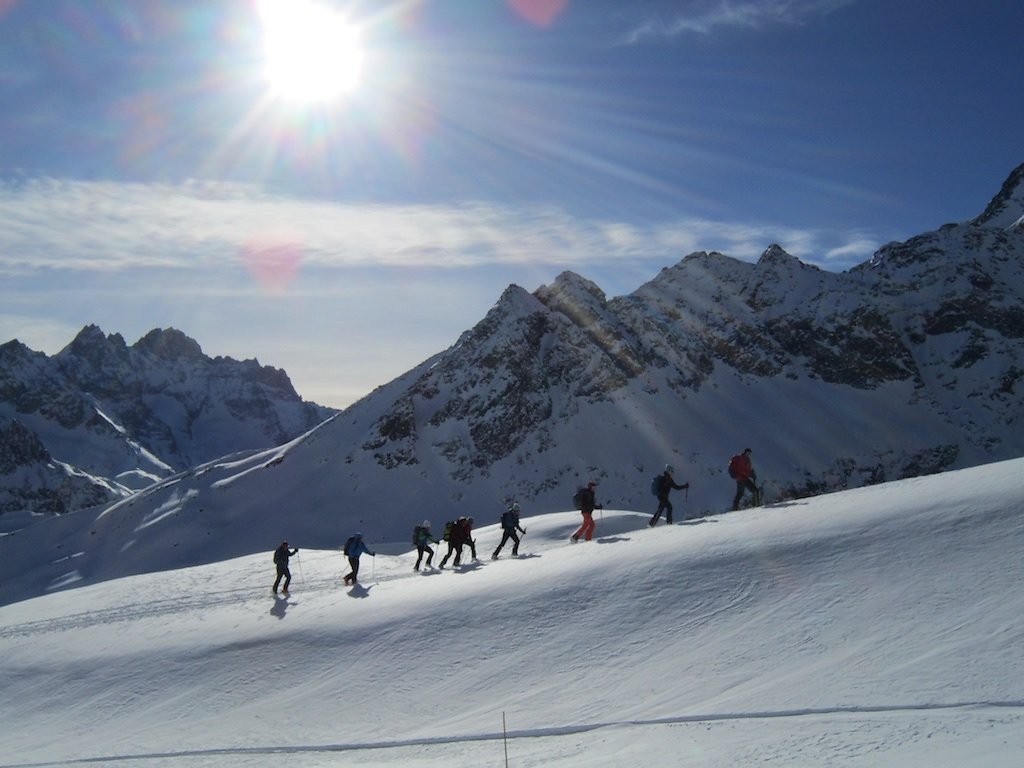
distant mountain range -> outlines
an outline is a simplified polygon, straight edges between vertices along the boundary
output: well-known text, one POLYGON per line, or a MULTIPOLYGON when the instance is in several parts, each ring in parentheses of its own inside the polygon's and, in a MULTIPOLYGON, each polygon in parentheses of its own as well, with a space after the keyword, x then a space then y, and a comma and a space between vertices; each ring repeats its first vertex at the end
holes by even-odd
MULTIPOLYGON (((75 413, 65 429, 117 434, 119 426, 165 463, 173 445, 179 457, 226 454, 149 486, 101 512, 62 516, 31 539, 55 558, 76 552, 75 568, 50 564, 40 583, 68 583, 184 565, 272 549, 282 538, 312 547, 336 547, 357 526, 372 541, 405 545, 414 522, 468 515, 490 524, 513 498, 529 514, 570 509, 574 488, 590 479, 598 482, 598 501, 608 507, 654 512, 649 482, 668 462, 690 489, 673 493, 678 517, 728 510, 735 488, 725 469, 731 455, 749 446, 768 503, 795 504, 804 496, 1024 456, 1024 172, 1020 166, 979 217, 882 247, 870 260, 845 273, 810 267, 774 244, 753 264, 706 251, 691 254, 627 296, 608 299, 596 284, 568 271, 532 293, 512 284, 480 322, 441 352, 289 443, 272 437, 289 430, 268 402, 287 403, 297 433, 324 414, 283 389, 283 373, 265 374, 253 363, 247 379, 210 377, 199 395, 185 396, 170 383, 196 379, 183 371, 216 369, 217 362, 200 364, 183 339, 172 335, 167 360, 140 341, 137 372, 126 382, 116 377, 123 345, 87 328, 81 346, 100 351, 74 353, 75 390, 56 384, 21 410, 35 415, 48 403, 61 403, 58 413, 75 413), (229 448, 220 428, 200 429, 229 419, 239 417, 260 440, 239 432, 229 448), (142 397, 130 384, 141 377, 180 394, 142 397), (129 404, 140 402, 163 418, 132 420, 129 404), (270 441, 280 444, 262 451, 225 455, 270 441), (174 518, 173 542, 163 535, 162 521, 174 518), (217 542, 192 552, 187 542, 197 539, 217 542), (191 455, 181 451, 185 435, 195 440, 191 455)), ((20 371, 49 370, 46 359, 8 344, 0 359, 21 358, 20 371)), ((17 436, 29 455, 42 456, 27 419, 17 436)), ((4 383, 5 408, 14 400, 4 383)))
POLYGON ((119 334, 105 336, 97 326, 88 326, 64 349, 52 357, 33 351, 16 340, 0 346, 0 513, 22 512, 53 514, 109 502, 201 462, 230 453, 278 445, 304 433, 336 411, 300 400, 285 372, 256 362, 206 357, 198 343, 176 329, 152 330, 130 348, 119 334))

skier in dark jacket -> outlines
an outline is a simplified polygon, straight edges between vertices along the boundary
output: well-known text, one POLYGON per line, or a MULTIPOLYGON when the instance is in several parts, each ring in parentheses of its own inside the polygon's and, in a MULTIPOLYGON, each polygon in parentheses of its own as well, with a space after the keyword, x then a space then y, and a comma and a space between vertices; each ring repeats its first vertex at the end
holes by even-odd
POLYGON ((666 520, 667 524, 673 524, 673 507, 669 499, 669 494, 672 489, 688 489, 689 485, 688 482, 681 485, 675 483, 673 478, 674 468, 670 465, 666 465, 663 473, 660 478, 658 489, 658 507, 648 526, 654 527, 657 523, 663 511, 665 512, 666 520))
POLYGON ((752 495, 755 506, 761 504, 761 493, 755 482, 756 474, 750 457, 752 452, 751 448, 746 448, 743 452, 732 457, 728 466, 728 473, 736 481, 736 491, 733 501, 732 509, 735 511, 739 509, 739 505, 745 492, 749 490, 752 495))
POLYGON ((596 481, 590 481, 585 488, 579 489, 578 502, 583 518, 582 524, 570 538, 573 543, 578 542, 581 536, 587 541, 591 541, 596 525, 593 519, 593 510, 604 508, 596 503, 596 481))
POLYGON ((433 537, 430 530, 431 525, 429 520, 424 520, 420 526, 417 526, 415 533, 415 544, 419 553, 413 570, 419 571, 424 552, 427 554, 426 566, 431 567, 434 552, 429 545, 430 543, 439 544, 440 542, 433 537))
POLYGON ((369 550, 363 540, 362 533, 357 532, 347 541, 344 549, 344 553, 348 560, 351 570, 343 579, 346 585, 350 584, 355 585, 357 582, 359 567, 359 559, 362 553, 367 553, 375 558, 375 552, 369 550))
POLYGON ((276 577, 272 589, 273 593, 277 594, 279 585, 284 577, 284 582, 282 591, 286 596, 289 592, 289 588, 291 576, 289 568, 289 558, 299 552, 298 548, 289 548, 287 540, 285 541, 274 551, 273 561, 276 567, 276 577))
POLYGON ((501 523, 503 530, 503 536, 500 543, 492 555, 492 560, 498 559, 501 550, 510 538, 513 542, 512 555, 517 557, 520 540, 516 532, 526 533, 526 529, 519 526, 520 514, 520 507, 518 503, 513 502, 508 509, 501 517, 501 523))
POLYGON ((472 529, 473 519, 468 517, 460 517, 452 524, 449 534, 449 548, 441 562, 439 567, 443 569, 450 557, 454 554, 453 566, 458 567, 461 563, 462 552, 466 544, 470 546, 472 557, 476 561, 475 542, 472 538, 472 529))

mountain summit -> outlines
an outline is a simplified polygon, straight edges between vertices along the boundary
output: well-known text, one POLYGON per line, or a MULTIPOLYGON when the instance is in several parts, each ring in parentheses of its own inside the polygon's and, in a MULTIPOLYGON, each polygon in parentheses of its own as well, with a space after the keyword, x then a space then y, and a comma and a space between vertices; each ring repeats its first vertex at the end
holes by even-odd
POLYGON ((1010 175, 999 192, 988 205, 983 213, 970 222, 977 226, 1005 229, 1012 229, 1021 230, 1024 226, 1024 163, 1015 169, 1010 175))

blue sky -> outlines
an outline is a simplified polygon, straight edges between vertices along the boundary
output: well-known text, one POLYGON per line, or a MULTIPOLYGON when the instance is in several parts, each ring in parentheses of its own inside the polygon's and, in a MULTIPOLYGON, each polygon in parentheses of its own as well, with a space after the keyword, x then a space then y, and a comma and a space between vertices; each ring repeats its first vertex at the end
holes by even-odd
POLYGON ((595 281, 611 296, 627 294, 693 250, 717 250, 750 261, 774 241, 805 261, 838 271, 863 261, 881 244, 977 215, 1023 157, 1020 41, 1024 4, 998 0, 414 0, 322 3, 358 31, 361 62, 355 87, 329 100, 305 103, 271 87, 267 74, 268 15, 258 0, 0 0, 0 342, 13 338, 52 355, 89 322, 133 342, 153 327, 177 327, 197 339, 207 354, 249 358, 286 369, 304 398, 341 407, 444 348, 481 318, 510 282, 532 290, 569 268, 595 281))

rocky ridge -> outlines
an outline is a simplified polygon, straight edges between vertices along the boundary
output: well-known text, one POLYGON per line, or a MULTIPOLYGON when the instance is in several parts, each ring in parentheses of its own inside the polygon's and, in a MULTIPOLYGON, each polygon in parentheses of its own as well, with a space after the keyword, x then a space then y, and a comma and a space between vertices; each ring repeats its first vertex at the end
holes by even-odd
POLYGON ((263 448, 291 440, 332 415, 335 411, 301 400, 284 371, 250 361, 206 357, 197 342, 175 329, 155 329, 130 347, 119 334, 105 335, 97 326, 89 325, 53 358, 32 350, 15 340, 0 346, 0 430, 3 434, 0 462, 0 513, 19 511, 40 514, 62 513, 124 497, 155 481, 212 458, 239 451, 263 448))

